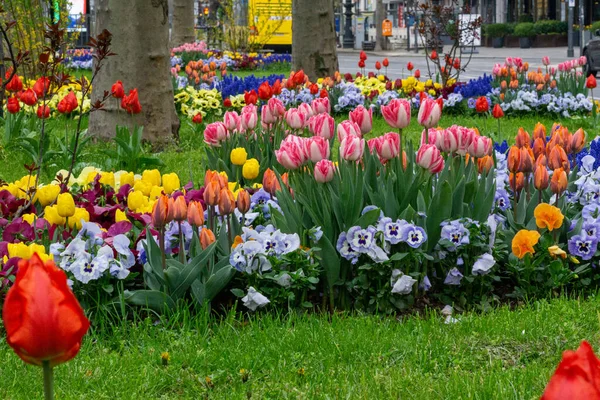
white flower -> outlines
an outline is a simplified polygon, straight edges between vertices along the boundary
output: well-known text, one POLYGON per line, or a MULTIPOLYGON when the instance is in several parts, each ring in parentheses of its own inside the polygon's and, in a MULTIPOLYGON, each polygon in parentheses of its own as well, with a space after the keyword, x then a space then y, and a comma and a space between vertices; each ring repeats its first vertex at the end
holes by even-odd
POLYGON ((472 275, 483 275, 488 274, 490 270, 496 263, 491 253, 486 253, 479 257, 479 258, 474 264, 472 270, 472 275))
POLYGON ((257 308, 263 307, 270 302, 265 296, 258 292, 252 287, 250 287, 246 296, 242 298, 243 304, 248 308, 254 312, 257 308))
POLYGON ((392 289, 392 293, 403 294, 411 294, 413 286, 417 281, 408 275, 402 275, 394 284, 392 289))

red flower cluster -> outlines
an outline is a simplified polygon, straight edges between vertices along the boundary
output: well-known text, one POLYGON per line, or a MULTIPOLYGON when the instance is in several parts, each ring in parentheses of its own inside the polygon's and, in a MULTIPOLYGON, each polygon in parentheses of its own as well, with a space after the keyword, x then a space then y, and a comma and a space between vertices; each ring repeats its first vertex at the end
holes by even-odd
POLYGON ((138 93, 137 89, 133 89, 129 91, 129 94, 124 96, 121 100, 121 107, 125 110, 130 114, 137 114, 141 112, 142 108, 138 98, 138 93))
POLYGON ((63 114, 69 114, 75 110, 78 106, 78 101, 74 93, 75 92, 70 92, 58 103, 57 108, 58 111, 63 114))

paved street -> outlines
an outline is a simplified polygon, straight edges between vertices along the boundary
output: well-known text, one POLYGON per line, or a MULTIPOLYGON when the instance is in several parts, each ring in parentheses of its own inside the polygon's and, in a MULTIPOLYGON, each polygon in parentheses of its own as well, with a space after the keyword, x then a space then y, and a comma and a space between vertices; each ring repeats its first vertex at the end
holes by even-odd
MULTIPOLYGON (((521 57, 530 64, 530 68, 542 67, 541 58, 548 55, 553 66, 568 59, 566 47, 552 48, 533 48, 529 49, 511 48, 496 49, 483 47, 479 49, 479 54, 474 54, 472 59, 465 71, 461 76, 461 81, 479 77, 485 73, 490 74, 494 63, 503 63, 506 57, 521 57)), ((367 52, 368 56, 366 72, 376 71, 374 66, 376 61, 382 61, 386 56, 389 60, 388 76, 392 79, 407 77, 406 64, 410 61, 415 65, 415 69, 420 69, 422 78, 428 75, 427 64, 423 52, 418 54, 404 50, 383 52, 367 52)), ((359 59, 359 51, 338 49, 340 71, 356 73, 359 69, 357 64, 359 59)), ((577 46, 574 52, 577 58, 579 55, 579 49, 577 46)), ((465 59, 469 57, 465 55, 465 59)))

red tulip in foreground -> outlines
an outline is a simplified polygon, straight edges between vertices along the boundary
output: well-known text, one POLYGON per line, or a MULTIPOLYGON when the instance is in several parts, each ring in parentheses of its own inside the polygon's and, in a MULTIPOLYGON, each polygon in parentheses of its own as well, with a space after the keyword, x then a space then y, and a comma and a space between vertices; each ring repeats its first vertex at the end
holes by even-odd
POLYGON ((28 260, 20 261, 15 283, 8 292, 3 307, 3 320, 7 335, 7 342, 24 362, 35 365, 43 366, 45 394, 47 399, 52 398, 52 368, 75 357, 79 351, 83 337, 86 333, 90 324, 81 307, 67 283, 66 274, 51 261, 43 263, 36 253, 28 260))
POLYGON ((541 400, 574 400, 578 399, 595 400, 600 399, 600 361, 595 355, 591 346, 587 341, 583 341, 577 351, 568 350, 563 353, 563 357, 554 374, 551 378, 542 396, 541 400))

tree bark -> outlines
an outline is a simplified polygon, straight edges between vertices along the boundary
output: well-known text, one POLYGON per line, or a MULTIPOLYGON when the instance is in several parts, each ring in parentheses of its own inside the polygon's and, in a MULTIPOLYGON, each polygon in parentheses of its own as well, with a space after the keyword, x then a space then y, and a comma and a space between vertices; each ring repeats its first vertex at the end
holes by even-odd
POLYGON ((376 19, 375 23, 376 27, 376 44, 375 51, 387 50, 386 42, 387 38, 383 36, 383 23, 385 19, 386 15, 386 10, 382 0, 377 0, 376 5, 376 19))
POLYGON ((98 74, 93 84, 92 103, 103 97, 103 92, 111 89, 112 84, 118 80, 122 81, 127 93, 134 88, 138 89, 142 112, 132 116, 120 109, 120 103, 112 98, 107 99, 103 111, 91 112, 88 131, 91 135, 108 140, 116 135, 116 126, 144 126, 143 138, 160 147, 171 142, 178 133, 179 121, 174 104, 174 94, 170 74, 170 54, 168 35, 168 13, 167 0, 99 0, 96 4, 96 34, 107 28, 113 35, 112 50, 116 55, 108 58, 98 74))
POLYGON ((171 40, 171 47, 176 47, 186 43, 195 42, 195 23, 194 0, 172 0, 172 17, 171 40))
POLYGON ((333 76, 338 69, 338 62, 334 21, 333 0, 293 0, 292 50, 293 68, 297 71, 301 69, 315 82, 318 77, 333 76))

